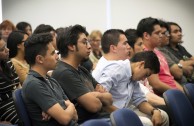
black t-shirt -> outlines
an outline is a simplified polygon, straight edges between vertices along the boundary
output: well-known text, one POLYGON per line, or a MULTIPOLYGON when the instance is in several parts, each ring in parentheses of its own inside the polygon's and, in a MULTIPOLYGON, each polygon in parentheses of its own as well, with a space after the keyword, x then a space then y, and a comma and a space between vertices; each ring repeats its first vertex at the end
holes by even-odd
MULTIPOLYGON (((68 99, 66 95, 64 93, 61 87, 56 80, 48 76, 47 79, 43 78, 41 75, 34 71, 30 70, 28 75, 25 81, 24 82, 22 90, 22 96, 26 105, 28 112, 34 126, 62 126, 56 120, 51 118, 49 121, 43 121, 42 118, 42 111, 46 112, 48 109, 57 103, 59 103, 62 107, 62 108, 66 109, 66 104, 65 106, 64 100, 66 100, 68 99)), ((72 126, 75 124, 71 122, 72 124, 72 126)))
POLYGON ((166 48, 172 53, 174 54, 174 56, 180 60, 186 60, 185 57, 189 58, 193 56, 181 45, 178 45, 176 46, 178 50, 174 50, 174 49, 170 47, 170 46, 169 44, 166 48))
POLYGON ((98 83, 92 76, 84 67, 80 66, 78 68, 78 70, 77 70, 70 65, 64 62, 60 61, 59 61, 55 70, 53 71, 52 76, 52 77, 56 79, 59 83, 70 100, 75 105, 78 115, 78 119, 79 117, 78 123, 80 123, 86 120, 93 118, 108 117, 104 115, 101 115, 101 113, 91 113, 82 107, 77 103, 77 99, 81 96, 91 91, 94 91, 94 89, 98 83))

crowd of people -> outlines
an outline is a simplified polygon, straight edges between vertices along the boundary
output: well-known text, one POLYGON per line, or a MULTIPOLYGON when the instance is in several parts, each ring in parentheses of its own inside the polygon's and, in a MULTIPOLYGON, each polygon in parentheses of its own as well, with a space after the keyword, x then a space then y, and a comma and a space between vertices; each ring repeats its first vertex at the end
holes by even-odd
POLYGON ((170 126, 174 123, 170 116, 168 108, 165 103, 162 94, 169 89, 176 89, 183 91, 183 86, 187 83, 194 83, 194 57, 184 48, 182 38, 182 28, 176 23, 150 17, 146 17, 139 21, 136 29, 129 29, 125 30, 119 29, 109 29, 103 33, 99 30, 94 30, 89 34, 84 26, 78 24, 73 26, 62 27, 55 29, 50 25, 44 24, 40 24, 33 31, 30 24, 26 22, 20 22, 15 25, 10 20, 4 20, 0 25, 0 125, 11 125, 18 124, 19 120, 13 101, 12 92, 19 88, 22 88, 22 96, 32 124, 36 126, 57 126, 64 125, 75 126, 83 124, 86 121, 92 119, 109 119, 112 112, 118 109, 127 108, 133 110, 139 117, 144 126, 170 126))

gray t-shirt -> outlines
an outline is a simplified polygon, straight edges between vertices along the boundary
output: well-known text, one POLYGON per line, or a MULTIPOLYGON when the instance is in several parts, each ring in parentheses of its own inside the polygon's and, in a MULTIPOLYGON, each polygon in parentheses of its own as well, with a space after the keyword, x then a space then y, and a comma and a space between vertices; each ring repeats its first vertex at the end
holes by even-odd
MULTIPOLYGON (((178 64, 180 60, 175 56, 174 55, 173 53, 168 50, 168 46, 164 46, 166 47, 159 47, 158 50, 162 52, 164 55, 168 63, 169 68, 173 66, 174 64, 178 64)), ((187 83, 187 80, 185 76, 184 77, 183 75, 181 80, 177 80, 180 84, 184 84, 187 83)))
MULTIPOLYGON (((59 124, 56 120, 51 118, 49 121, 46 121, 42 120, 42 114, 43 110, 45 112, 51 107, 57 103, 59 103, 65 110, 66 108, 66 104, 65 106, 64 100, 66 100, 68 99, 66 95, 64 93, 61 87, 57 82, 57 81, 52 78, 48 76, 47 79, 44 79, 41 75, 34 71, 30 70, 30 71, 23 85, 22 92, 22 96, 26 105, 29 115, 32 120, 32 124, 36 126, 59 126, 62 124, 59 124)), ((70 123, 73 125, 74 125, 72 122, 70 123)))

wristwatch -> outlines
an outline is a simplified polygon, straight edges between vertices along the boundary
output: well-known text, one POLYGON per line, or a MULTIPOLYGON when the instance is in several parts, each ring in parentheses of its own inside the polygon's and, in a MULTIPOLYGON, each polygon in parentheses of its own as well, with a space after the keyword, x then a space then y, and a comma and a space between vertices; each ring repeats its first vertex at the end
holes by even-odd
POLYGON ((178 64, 177 63, 178 67, 182 69, 183 67, 183 65, 179 63, 178 64))

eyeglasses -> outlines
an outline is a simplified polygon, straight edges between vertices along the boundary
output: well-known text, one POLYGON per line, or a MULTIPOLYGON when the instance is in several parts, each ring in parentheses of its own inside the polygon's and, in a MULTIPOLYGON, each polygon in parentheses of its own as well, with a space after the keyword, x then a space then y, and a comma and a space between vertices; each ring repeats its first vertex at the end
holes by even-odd
POLYGON ((169 31, 164 31, 166 32, 160 34, 167 36, 168 38, 170 36, 169 31))
POLYGON ((90 42, 89 40, 82 40, 77 42, 80 42, 87 46, 88 44, 89 46, 90 42))

